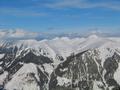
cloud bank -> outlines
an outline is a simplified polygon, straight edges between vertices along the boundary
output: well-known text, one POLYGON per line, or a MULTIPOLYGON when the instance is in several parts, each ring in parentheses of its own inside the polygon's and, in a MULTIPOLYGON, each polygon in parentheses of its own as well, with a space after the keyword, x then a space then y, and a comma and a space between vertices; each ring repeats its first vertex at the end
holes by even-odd
POLYGON ((28 31, 21 29, 8 29, 10 30, 6 29, 0 29, 0 40, 20 40, 33 39, 37 40, 48 39, 52 39, 56 37, 67 37, 71 38, 80 37, 86 37, 92 34, 95 34, 99 36, 103 36, 110 37, 114 36, 117 37, 115 36, 119 37, 120 33, 109 33, 101 31, 97 29, 98 30, 90 30, 89 32, 83 33, 73 32, 75 33, 46 33, 34 32, 28 31))
POLYGON ((11 29, 7 30, 5 29, 0 29, 0 39, 30 39, 35 38, 39 35, 37 33, 23 30, 24 29, 14 29, 16 30, 11 29))

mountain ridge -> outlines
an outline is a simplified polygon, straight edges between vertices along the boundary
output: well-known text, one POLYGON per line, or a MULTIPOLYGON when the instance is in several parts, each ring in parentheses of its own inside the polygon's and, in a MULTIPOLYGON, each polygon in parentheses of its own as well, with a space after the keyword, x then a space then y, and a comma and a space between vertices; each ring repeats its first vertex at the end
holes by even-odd
MULTIPOLYGON (((107 37, 101 37, 96 35, 92 35, 86 38, 75 38, 71 39, 67 37, 57 38, 50 40, 43 40, 39 41, 35 40, 17 40, 9 42, 5 41, 1 42, 0 53, 0 84, 1 88, 3 88, 7 90, 15 90, 13 89, 20 90, 58 90, 96 90, 96 88, 99 90, 114 90, 114 89, 114 88, 119 88, 120 83, 119 80, 119 76, 117 76, 120 72, 119 68, 120 52, 120 45, 119 38, 107 37), (73 76, 74 77, 80 81, 76 81, 76 82, 75 87, 72 85, 75 81, 72 80, 73 76), (113 83, 113 85, 108 82, 111 78, 113 83), (110 64, 111 66, 111 72, 108 70, 110 64), (84 84, 86 88, 82 87, 80 83, 84 84), (102 83, 102 88, 99 87, 99 83, 102 83), (68 75, 70 74, 74 73, 76 74, 72 76, 68 75), (89 83, 91 82, 94 84, 86 84, 89 83), (18 80, 22 78, 22 81, 18 80), (79 75, 79 77, 77 76, 76 75, 79 75), (85 76, 88 75, 88 77, 85 76), (78 71, 81 70, 83 71, 78 71), (89 81, 86 80, 88 79, 89 81)), ((115 89, 116 90, 120 90, 119 89, 115 89)))

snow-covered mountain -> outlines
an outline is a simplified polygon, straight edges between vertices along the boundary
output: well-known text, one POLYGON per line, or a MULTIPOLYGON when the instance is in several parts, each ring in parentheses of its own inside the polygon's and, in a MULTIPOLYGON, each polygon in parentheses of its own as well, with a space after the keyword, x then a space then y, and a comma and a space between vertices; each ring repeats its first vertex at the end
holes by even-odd
POLYGON ((71 39, 67 37, 60 37, 62 38, 57 37, 53 39, 49 40, 46 39, 38 41, 34 39, 29 39, 21 40, 23 39, 15 40, 1 40, 0 43, 0 90, 54 90, 120 90, 120 75, 119 77, 120 71, 120 38, 118 37, 102 37, 95 35, 90 35, 89 37, 85 38, 73 38, 71 39))

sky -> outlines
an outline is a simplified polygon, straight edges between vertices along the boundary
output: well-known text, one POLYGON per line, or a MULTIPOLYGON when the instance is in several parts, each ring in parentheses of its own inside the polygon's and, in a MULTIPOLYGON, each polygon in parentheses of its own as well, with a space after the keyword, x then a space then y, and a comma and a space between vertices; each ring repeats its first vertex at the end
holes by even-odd
POLYGON ((120 0, 0 0, 0 29, 4 30, 11 29, 20 29, 28 31, 40 32, 55 33, 63 33, 70 32, 68 33, 77 32, 81 33, 88 32, 93 32, 93 31, 109 33, 116 33, 120 32, 120 0))

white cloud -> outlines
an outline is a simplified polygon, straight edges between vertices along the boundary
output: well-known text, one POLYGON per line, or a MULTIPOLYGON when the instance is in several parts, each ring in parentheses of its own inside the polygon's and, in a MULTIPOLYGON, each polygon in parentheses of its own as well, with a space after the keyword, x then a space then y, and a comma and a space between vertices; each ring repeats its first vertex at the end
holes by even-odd
POLYGON ((101 1, 103 2, 87 2, 90 0, 59 0, 61 1, 58 0, 57 2, 51 3, 46 4, 47 7, 52 8, 82 8, 80 9, 85 8, 98 8, 96 7, 103 8, 107 8, 115 10, 120 10, 120 2, 108 1, 110 2, 106 1, 108 2, 103 1, 105 2, 101 1))
POLYGON ((32 10, 28 10, 26 9, 22 10, 17 8, 0 8, 0 14, 6 14, 16 16, 46 16, 47 14, 48 13, 41 12, 37 12, 32 10))
POLYGON ((22 29, 17 29, 13 30, 11 29, 7 30, 3 29, 0 29, 0 39, 24 39, 31 38, 35 38, 39 35, 37 33, 33 32, 26 31, 22 29))
POLYGON ((78 27, 75 27, 71 28, 61 29, 63 30, 59 32, 57 31, 58 32, 53 31, 47 32, 48 33, 42 32, 40 33, 28 31, 21 29, 14 29, 16 30, 11 29, 7 30, 9 29, 5 30, 7 29, 0 29, 0 40, 18 40, 33 39, 39 40, 44 39, 51 39, 57 37, 65 37, 63 36, 67 37, 65 36, 72 37, 86 36, 90 34, 96 34, 104 36, 119 36, 120 34, 120 28, 118 27, 119 28, 113 27, 86 27, 84 28, 80 27, 82 28, 78 27), (65 30, 66 32, 63 31, 65 30), (114 31, 116 32, 113 32, 114 31))
POLYGON ((9 37, 18 37, 19 38, 28 36, 26 37, 33 37, 37 36, 37 33, 29 32, 25 31, 21 29, 17 29, 9 35, 11 36, 9 37))

